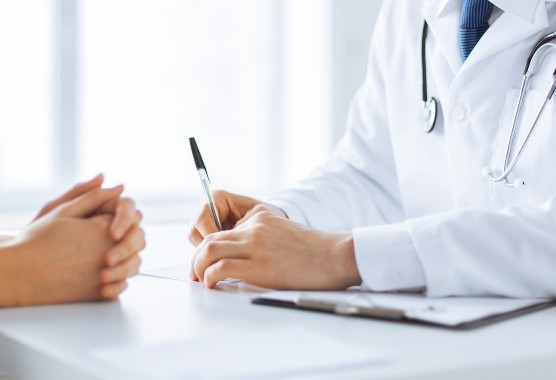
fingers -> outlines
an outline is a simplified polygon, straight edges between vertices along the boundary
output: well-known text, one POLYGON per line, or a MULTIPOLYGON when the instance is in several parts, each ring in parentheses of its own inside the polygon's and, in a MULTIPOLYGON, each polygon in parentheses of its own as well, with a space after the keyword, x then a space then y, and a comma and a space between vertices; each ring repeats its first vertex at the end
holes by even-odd
POLYGON ((209 267, 222 260, 227 259, 244 259, 248 258, 246 250, 242 244, 233 240, 231 233, 218 233, 220 234, 209 235, 199 247, 192 262, 192 272, 190 273, 192 280, 196 281, 197 280, 204 281, 205 272, 209 267))
POLYGON ((107 255, 106 262, 108 266, 114 266, 128 259, 135 254, 141 251, 146 247, 145 234, 143 229, 137 223, 128 232, 121 241, 111 248, 107 255))
POLYGON ((275 206, 271 204, 265 203, 261 203, 256 205, 246 213, 245 213, 244 217, 237 221, 233 228, 235 228, 243 224, 248 220, 253 217, 253 216, 263 212, 268 212, 276 216, 288 219, 287 215, 282 209, 275 206))
POLYGON ((110 284, 110 283, 123 281, 137 274, 141 263, 141 259, 139 255, 136 254, 126 260, 115 266, 107 267, 102 269, 100 274, 101 282, 104 284, 110 284))
POLYGON ((234 224, 234 229, 238 227, 243 224, 252 217, 252 216, 261 211, 259 207, 261 205, 257 205, 252 209, 247 212, 244 216, 244 217, 237 221, 235 225, 234 224))
MULTIPOLYGON (((209 205, 205 204, 203 207, 201 212, 198 217, 194 226, 194 232, 195 230, 199 236, 203 237, 207 236, 218 231, 217 227, 212 215, 212 212, 209 205)), ((217 211, 221 220, 226 220, 224 217, 223 219, 219 209, 217 207, 217 211)))
POLYGON ((87 217, 97 211, 106 203, 120 196, 124 189, 122 185, 120 185, 113 188, 105 189, 95 188, 80 196, 64 204, 59 208, 61 216, 72 217, 87 217))
POLYGON ((100 295, 102 298, 109 299, 114 299, 118 297, 127 287, 127 282, 125 281, 121 281, 119 282, 107 284, 102 285, 100 289, 100 295))
POLYGON ((142 218, 142 214, 138 214, 136 208, 135 202, 129 198, 122 198, 117 201, 115 212, 115 217, 111 227, 110 231, 115 240, 120 240, 129 229, 132 225, 139 224, 142 218))
POLYGON ((202 242, 204 238, 203 237, 200 232, 199 232, 195 226, 193 226, 190 231, 189 236, 189 240, 192 245, 196 247, 198 247, 202 242))
POLYGON ((99 174, 94 177, 88 181, 77 184, 71 189, 64 193, 64 194, 45 205, 40 211, 35 220, 45 215, 57 207, 78 197, 82 195, 95 188, 100 188, 104 182, 104 178, 103 174, 99 174))
POLYGON ((229 277, 243 279, 245 275, 249 270, 250 261, 243 259, 223 259, 206 268, 204 274, 203 284, 208 288, 213 288, 219 281, 229 277))
POLYGON ((196 259, 196 255, 195 254, 191 260, 190 267, 190 279, 195 282, 198 282, 199 280, 199 279, 196 274, 194 268, 194 264, 196 259))
MULTIPOLYGON (((245 213, 257 204, 262 202, 255 199, 231 193, 221 190, 214 190, 213 195, 216 208, 224 230, 231 229, 238 220, 243 217, 245 213)), ((189 235, 189 239, 192 244, 197 246, 202 242, 203 238, 217 231, 217 228, 213 218, 211 210, 208 204, 205 204, 197 217, 189 235)))

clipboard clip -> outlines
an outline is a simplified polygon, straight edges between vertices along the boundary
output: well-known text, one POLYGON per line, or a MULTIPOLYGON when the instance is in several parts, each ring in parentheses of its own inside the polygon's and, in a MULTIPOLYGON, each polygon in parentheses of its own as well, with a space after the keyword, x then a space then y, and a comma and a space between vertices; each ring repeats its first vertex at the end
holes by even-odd
POLYGON ((338 315, 349 316, 371 317, 394 320, 401 320, 405 318, 405 311, 400 309, 390 308, 373 305, 374 306, 361 306, 346 302, 336 302, 318 299, 313 298, 302 293, 295 302, 298 307, 312 310, 316 310, 330 312, 338 315))

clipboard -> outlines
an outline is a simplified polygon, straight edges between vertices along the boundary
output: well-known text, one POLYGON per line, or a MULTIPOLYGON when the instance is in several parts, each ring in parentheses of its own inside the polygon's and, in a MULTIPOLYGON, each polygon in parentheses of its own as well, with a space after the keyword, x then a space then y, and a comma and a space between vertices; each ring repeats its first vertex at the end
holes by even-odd
POLYGON ((496 297, 468 297, 428 298, 421 294, 386 293, 376 293, 357 290, 353 291, 347 290, 338 292, 325 292, 311 291, 307 292, 279 291, 260 294, 251 299, 253 304, 274 306, 334 314, 338 316, 368 318, 461 330, 469 330, 512 318, 556 305, 556 299, 515 299, 496 297))

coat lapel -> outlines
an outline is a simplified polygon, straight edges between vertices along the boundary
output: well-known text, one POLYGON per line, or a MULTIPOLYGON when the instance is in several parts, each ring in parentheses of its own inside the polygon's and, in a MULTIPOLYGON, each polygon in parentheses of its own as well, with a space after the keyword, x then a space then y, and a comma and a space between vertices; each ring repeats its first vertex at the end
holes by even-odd
MULTIPOLYGON (((422 13, 429 26, 430 33, 434 36, 436 42, 442 50, 449 64, 456 76, 462 68, 466 68, 476 64, 496 53, 541 32, 549 26, 547 11, 544 0, 515 0, 518 1, 529 1, 537 3, 535 7, 529 7, 533 11, 524 18, 519 17, 512 13, 512 9, 503 12, 500 16, 487 31, 464 63, 462 59, 459 47, 459 27, 462 3, 463 0, 425 0, 422 6, 422 13)), ((509 1, 492 0, 495 4, 499 3, 507 8, 511 8, 513 4, 509 1)))
POLYGON ((445 0, 426 0, 422 7, 422 13, 429 26, 429 37, 431 34, 443 52, 455 76, 460 70, 463 63, 459 47, 459 20, 462 3, 461 1, 445 0))
MULTIPOLYGON (((474 65, 494 54, 526 39, 546 29, 549 25, 546 7, 543 0, 539 0, 532 23, 507 11, 503 12, 501 16, 496 20, 479 41, 464 64, 464 68, 474 65)), ((524 0, 527 1, 535 1, 533 0, 524 0)))

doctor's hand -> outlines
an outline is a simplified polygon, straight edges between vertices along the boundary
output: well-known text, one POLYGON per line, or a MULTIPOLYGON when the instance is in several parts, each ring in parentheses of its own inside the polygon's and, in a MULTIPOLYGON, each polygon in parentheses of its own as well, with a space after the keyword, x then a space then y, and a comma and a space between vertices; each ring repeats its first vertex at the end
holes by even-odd
MULTIPOLYGON (((212 193, 217 211, 224 230, 229 230, 237 227, 242 224, 254 215, 261 212, 268 212, 278 217, 287 218, 286 212, 275 206, 256 199, 231 193, 221 190, 217 190, 212 193)), ((208 235, 218 231, 213 218, 209 205, 205 204, 195 221, 191 229, 189 236, 189 240, 195 247, 199 246, 208 235)))
POLYGON ((198 246, 192 264, 191 276, 194 280, 199 279, 208 288, 214 287, 218 281, 229 277, 241 279, 255 285, 273 289, 344 289, 349 286, 362 284, 356 264, 351 232, 325 232, 303 226, 269 212, 264 211, 257 213, 235 229, 211 234, 198 246))

